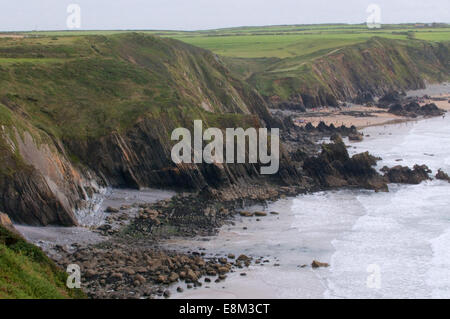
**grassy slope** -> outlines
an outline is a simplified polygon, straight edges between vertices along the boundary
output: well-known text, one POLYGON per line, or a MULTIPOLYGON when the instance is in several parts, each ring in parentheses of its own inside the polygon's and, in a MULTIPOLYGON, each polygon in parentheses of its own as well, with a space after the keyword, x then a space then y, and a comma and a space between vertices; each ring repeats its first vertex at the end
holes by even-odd
MULTIPOLYGON (((172 31, 142 31, 142 32, 174 38, 212 51, 217 54, 221 55, 231 70, 246 80, 252 78, 252 85, 256 85, 257 89, 266 96, 280 93, 282 97, 289 96, 293 91, 292 82, 281 88, 271 89, 273 82, 285 78, 294 78, 294 82, 298 82, 301 88, 308 90, 307 82, 317 82, 317 78, 311 72, 313 62, 345 48, 362 44, 374 37, 396 40, 422 40, 430 42, 450 42, 450 26, 443 25, 419 27, 413 24, 385 25, 380 29, 368 29, 364 24, 352 25, 340 24, 334 25, 322 24, 320 25, 290 25, 234 28, 190 32, 172 31)), ((120 32, 123 31, 79 31, 71 34, 96 34, 120 32)), ((67 35, 71 32, 45 32, 36 34, 52 35, 59 34, 67 35)), ((431 80, 438 80, 431 77, 427 77, 431 80)))
MULTIPOLYGON (((164 145, 170 145, 170 132, 177 127, 191 127, 194 119, 203 119, 205 126, 224 127, 247 127, 255 124, 255 113, 267 111, 263 102, 254 99, 256 95, 248 84, 233 77, 218 58, 208 51, 171 39, 133 33, 103 36, 95 35, 62 37, 0 38, 0 150, 0 158, 5 165, 0 166, 0 183, 26 168, 18 154, 15 133, 29 132, 37 144, 44 142, 51 145, 67 141, 83 143, 87 140, 97 140, 116 132, 125 133, 138 122, 146 119, 158 124, 155 137, 164 145)), ((67 154, 73 163, 86 162, 77 154, 67 154)))
MULTIPOLYGON (((367 48, 374 48, 372 39, 380 39, 393 40, 384 42, 386 46, 382 51, 398 54, 406 61, 416 64, 421 77, 431 82, 448 80, 448 65, 446 75, 436 69, 436 65, 429 64, 418 52, 423 45, 423 40, 436 47, 440 43, 450 43, 450 28, 447 24, 435 27, 417 27, 411 24, 401 25, 386 25, 379 29, 369 29, 364 25, 325 25, 246 27, 187 33, 175 33, 169 36, 210 50, 222 56, 232 71, 251 83, 264 96, 278 96, 286 100, 293 94, 300 93, 317 94, 319 88, 328 92, 333 89, 328 81, 329 73, 318 74, 319 66, 343 54, 361 64, 354 69, 364 70, 360 52, 367 48), (396 50, 389 50, 392 46, 396 50)), ((397 81, 400 87, 406 83, 408 75, 403 61, 394 56, 397 63, 393 68, 395 72, 383 80, 389 83, 397 81)), ((334 74, 341 74, 338 69, 334 74)), ((367 83, 373 80, 368 78, 367 83)))
POLYGON ((26 299, 30 298, 37 299, 85 298, 85 295, 78 289, 67 289, 66 284, 67 274, 58 268, 40 249, 0 226, 0 299, 26 299))
MULTIPOLYGON (((219 70, 220 66, 208 52, 172 40, 136 35, 127 35, 75 37, 17 39, 0 39, 0 103, 12 109, 20 107, 24 119, 52 136, 78 138, 105 135, 114 130, 120 131, 126 129, 137 121, 140 116, 152 116, 157 118, 163 113, 175 120, 183 113, 197 115, 201 118, 208 117, 200 106, 203 102, 207 102, 215 113, 231 112, 236 113, 249 113, 242 100, 227 101, 234 92, 234 88, 227 84, 222 85, 230 80, 225 71, 221 73, 210 67, 213 63, 219 70)), ((5 117, 0 116, 0 124, 6 121, 5 117)))
POLYGON ((357 82, 365 84, 369 87, 375 87, 388 84, 392 87, 409 87, 411 77, 420 77, 430 82, 449 80, 450 65, 445 66, 439 61, 435 61, 433 54, 427 57, 428 51, 448 53, 449 43, 442 47, 437 43, 414 40, 395 40, 378 37, 374 37, 364 42, 339 48, 330 52, 320 51, 320 55, 310 59, 303 57, 287 58, 272 64, 261 71, 253 73, 249 81, 265 96, 276 95, 286 99, 293 93, 306 93, 315 95, 320 88, 326 91, 333 90, 336 80, 343 82, 349 81, 346 86, 350 88, 352 79, 358 78, 357 82))

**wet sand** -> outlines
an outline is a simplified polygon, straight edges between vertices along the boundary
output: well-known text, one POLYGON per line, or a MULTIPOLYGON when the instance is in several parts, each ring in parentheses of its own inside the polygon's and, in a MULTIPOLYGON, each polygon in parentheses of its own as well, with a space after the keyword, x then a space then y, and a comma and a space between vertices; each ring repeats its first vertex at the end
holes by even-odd
MULTIPOLYGON (((255 260, 262 257, 260 264, 253 263, 249 268, 240 269, 228 274, 225 281, 217 283, 213 282, 209 283, 203 282, 203 287, 188 289, 185 283, 178 283, 171 287, 173 298, 188 299, 213 298, 228 298, 232 299, 253 298, 263 299, 278 298, 321 298, 325 291, 321 279, 328 270, 325 268, 313 270, 310 265, 313 259, 326 261, 330 259, 334 248, 330 243, 334 235, 333 231, 326 232, 328 237, 319 237, 317 229, 300 226, 297 221, 299 217, 297 207, 302 204, 294 198, 286 198, 273 203, 267 207, 255 206, 245 209, 249 211, 277 211, 279 215, 269 215, 265 217, 245 217, 235 216, 234 225, 223 226, 218 236, 189 239, 172 239, 165 243, 166 247, 182 251, 200 250, 206 254, 204 258, 213 257, 217 254, 225 254, 232 253, 238 256, 243 253, 255 260), (184 293, 176 293, 176 288, 180 286, 184 289, 184 293)), ((327 223, 322 223, 322 229, 328 228, 327 223)), ((316 216, 319 223, 321 217, 316 216)))

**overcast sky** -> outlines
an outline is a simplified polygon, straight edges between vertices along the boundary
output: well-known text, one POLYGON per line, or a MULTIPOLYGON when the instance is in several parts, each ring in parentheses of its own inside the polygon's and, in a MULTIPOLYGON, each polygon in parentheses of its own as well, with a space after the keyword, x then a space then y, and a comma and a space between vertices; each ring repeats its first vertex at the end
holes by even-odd
POLYGON ((450 0, 334 0, 170 0, 6 0, 0 0, 0 30, 5 31, 32 30, 67 30, 67 5, 74 3, 81 7, 81 29, 157 29, 192 30, 243 26, 291 24, 339 23, 361 23, 366 21, 368 14, 366 10, 370 3, 378 4, 381 9, 381 23, 421 22, 450 22, 450 0))

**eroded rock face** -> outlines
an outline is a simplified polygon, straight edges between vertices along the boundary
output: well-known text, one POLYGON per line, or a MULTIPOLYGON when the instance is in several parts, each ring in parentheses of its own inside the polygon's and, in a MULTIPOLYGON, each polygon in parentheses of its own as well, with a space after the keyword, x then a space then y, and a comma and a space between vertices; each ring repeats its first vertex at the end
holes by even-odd
POLYGON ((319 183, 322 187, 329 188, 349 186, 350 187, 361 187, 378 191, 387 191, 387 186, 385 180, 373 167, 378 159, 367 153, 357 154, 350 158, 345 145, 340 137, 334 137, 334 143, 322 145, 322 151, 320 155, 316 157, 311 157, 305 160, 303 168, 307 174, 319 183))
MULTIPOLYGON (((13 98, 1 94, 0 99, 0 207, 15 222, 34 225, 44 225, 55 224, 67 226, 76 225, 74 210, 83 207, 83 202, 102 186, 138 188, 154 186, 198 190, 207 187, 216 188, 261 180, 259 165, 240 165, 200 164, 175 165, 169 156, 173 144, 170 137, 173 129, 180 127, 192 128, 193 120, 206 117, 204 126, 241 127, 280 127, 270 114, 265 101, 255 90, 233 76, 217 56, 208 51, 193 47, 181 42, 134 34, 130 34, 116 39, 105 48, 114 58, 106 61, 91 80, 103 89, 92 89, 92 85, 80 80, 80 73, 60 72, 59 67, 49 69, 48 83, 59 91, 50 101, 46 101, 48 92, 35 76, 41 72, 26 72, 26 81, 12 81, 10 90, 24 92, 28 91, 22 82, 32 83, 40 99, 19 94, 13 98), (138 111, 128 114, 114 88, 127 88, 124 96, 142 92, 142 97, 126 99, 131 104, 141 105, 138 111), (93 107, 80 107, 76 96, 72 96, 67 88, 72 87, 74 78, 77 84, 73 91, 90 91, 81 103, 93 107), (125 62, 128 71, 126 75, 108 79, 109 83, 102 83, 103 76, 107 77, 125 62), (65 117, 65 107, 72 102, 80 113, 65 117), (109 112, 103 101, 125 112, 114 115, 109 112), (155 98, 154 92, 160 92, 164 98, 155 98), (16 121, 11 121, 2 114, 9 114, 16 121), (37 118, 45 120, 37 125, 37 118), (156 51, 164 54, 147 54, 156 51), (99 90, 104 94, 100 99, 99 90)), ((279 174, 271 177, 275 183, 294 184, 301 179, 282 150, 279 174)), ((78 69, 85 62, 77 60, 70 68, 78 69)), ((8 81, 0 78, 1 85, 8 81)), ((11 72, 16 73, 13 66, 11 72)))
POLYGON ((415 184, 419 184, 424 181, 431 179, 428 174, 432 173, 430 169, 425 165, 415 165, 413 169, 403 166, 399 165, 391 168, 384 166, 381 170, 384 174, 384 175, 390 183, 415 184))
MULTIPOLYGON (((7 159, 10 174, 0 176, 0 209, 7 213, 12 220, 17 223, 33 225, 55 225, 72 226, 78 224, 74 214, 74 209, 83 207, 84 203, 93 193, 92 184, 86 176, 67 159, 61 145, 53 145, 49 142, 38 144, 33 138, 30 133, 26 131, 21 134, 16 132, 14 137, 15 145, 11 142, 8 147, 3 150, 3 154, 7 159), (20 155, 20 159, 14 158, 13 153, 20 155), (57 151, 58 147, 62 152, 57 151)), ((4 134, 3 139, 11 138, 4 134)), ((89 176, 87 169, 85 174, 89 176)))

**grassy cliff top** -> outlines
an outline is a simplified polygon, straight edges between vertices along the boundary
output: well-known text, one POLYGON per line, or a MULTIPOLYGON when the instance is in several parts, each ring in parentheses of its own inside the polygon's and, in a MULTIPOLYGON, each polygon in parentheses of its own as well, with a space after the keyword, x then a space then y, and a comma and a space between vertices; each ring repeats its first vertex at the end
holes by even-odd
MULTIPOLYGON (((430 24, 416 23, 412 24, 382 25, 381 29, 370 29, 364 24, 333 24, 299 25, 256 26, 197 31, 138 31, 141 33, 150 34, 178 39, 190 44, 210 50, 223 56, 238 58, 280 58, 306 56, 325 50, 331 50, 344 46, 363 42, 374 36, 395 39, 407 39, 412 37, 419 40, 436 41, 450 41, 450 24, 430 24)), ((54 37, 61 36, 106 35, 126 33, 128 31, 64 31, 34 32, 24 33, 24 35, 54 37)))
POLYGON ((233 78, 218 57, 208 51, 176 40, 135 33, 126 34, 53 37, 0 38, 0 124, 5 124, 13 118, 24 121, 52 136, 72 138, 98 137, 125 130, 143 118, 166 119, 174 126, 184 119, 201 118, 214 121, 216 117, 231 118, 252 113, 248 102, 243 99, 241 93, 251 91, 245 83, 233 78))

